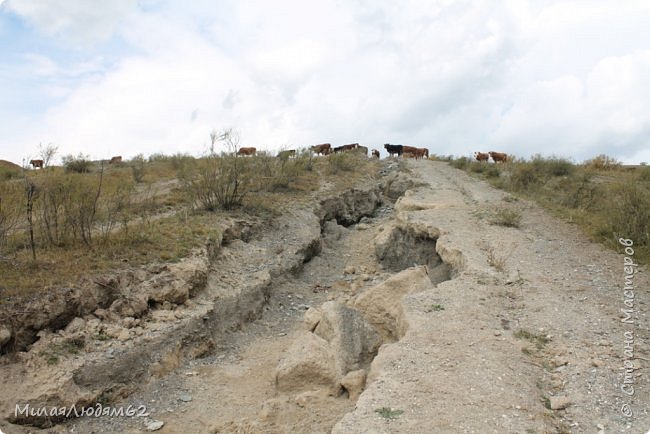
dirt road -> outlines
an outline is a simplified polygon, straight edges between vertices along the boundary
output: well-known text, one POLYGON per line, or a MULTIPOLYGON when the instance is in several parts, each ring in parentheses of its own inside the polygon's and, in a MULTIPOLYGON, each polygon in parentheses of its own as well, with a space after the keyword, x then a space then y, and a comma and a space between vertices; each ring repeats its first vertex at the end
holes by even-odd
MULTIPOLYGON (((53 432, 143 432, 154 420, 165 423, 157 432, 316 433, 545 433, 646 433, 650 428, 649 315, 650 309, 647 272, 641 267, 634 276, 635 295, 632 308, 623 305, 624 257, 587 240, 576 227, 551 217, 535 205, 515 198, 442 163, 410 160, 408 176, 421 185, 410 190, 392 206, 385 206, 355 225, 344 227, 331 220, 323 226, 323 249, 296 274, 274 277, 267 306, 261 318, 226 334, 207 357, 192 359, 161 378, 153 378, 121 403, 147 406, 147 418, 82 418, 54 427, 53 432), (333 299, 352 306, 360 296, 390 278, 406 276, 403 285, 409 287, 407 266, 428 264, 431 283, 424 289, 392 300, 401 309, 399 341, 384 343, 369 369, 366 388, 357 401, 317 390, 293 394, 278 392, 275 382, 276 367, 303 329, 305 310, 333 299), (504 209, 522 217, 518 228, 496 224, 504 209), (621 322, 621 308, 632 309, 629 323, 621 322)), ((235 264, 251 252, 270 248, 254 240, 229 246, 226 256, 235 264)))

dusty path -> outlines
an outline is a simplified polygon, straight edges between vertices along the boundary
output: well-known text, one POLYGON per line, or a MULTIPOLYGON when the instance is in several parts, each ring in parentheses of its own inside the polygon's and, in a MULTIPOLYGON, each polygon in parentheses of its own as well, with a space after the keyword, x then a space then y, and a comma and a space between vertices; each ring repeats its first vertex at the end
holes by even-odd
MULTIPOLYGON (((395 205, 394 214, 385 209, 376 216, 348 229, 330 222, 325 227, 322 252, 305 264, 300 274, 275 277, 263 317, 225 335, 207 357, 190 360, 162 378, 155 378, 124 400, 123 404, 146 404, 150 414, 148 419, 166 423, 158 432, 230 432, 441 433, 646 433, 650 427, 650 380, 648 347, 650 303, 647 272, 643 268, 635 275, 634 324, 621 324, 623 256, 588 241, 576 228, 550 217, 533 204, 518 200, 441 162, 407 161, 412 177, 425 185, 409 190, 395 205), (275 391, 274 370, 302 326, 305 309, 331 299, 346 302, 397 273, 381 267, 374 253, 378 238, 395 228, 436 237, 435 250, 450 267, 452 279, 393 301, 403 306, 406 332, 399 341, 382 346, 372 365, 369 384, 356 403, 344 396, 313 393, 286 396, 275 391), (632 382, 634 393, 631 397, 620 391, 626 357, 624 332, 633 333, 632 382), (520 227, 512 228, 491 224, 497 209, 506 208, 522 214, 520 227), (628 404, 634 416, 623 416, 621 409, 628 404), (383 417, 376 410, 391 408, 383 417)), ((85 418, 54 427, 54 432, 144 432, 145 419, 85 418)), ((242 263, 241 275, 259 272, 264 255, 254 252, 282 246, 258 245, 233 242, 226 257, 233 264, 242 263)), ((225 274, 223 288, 213 281, 206 292, 227 290, 227 281, 238 277, 225 274)))
POLYGON ((460 251, 464 268, 455 278, 433 289, 403 298, 410 328, 400 342, 383 347, 373 364, 381 373, 361 396, 355 411, 347 415, 334 429, 335 433, 368 432, 505 432, 646 433, 650 427, 650 381, 648 348, 650 304, 647 272, 636 273, 635 326, 620 323, 620 311, 623 306, 623 257, 585 239, 576 228, 548 216, 535 205, 510 199, 507 195, 442 163, 410 162, 412 168, 431 187, 421 188, 395 205, 400 222, 440 229, 437 249, 443 258, 460 251), (621 392, 626 330, 634 333, 634 396, 627 396, 621 392), (516 209, 523 216, 520 228, 507 228, 488 223, 497 207, 516 209), (385 406, 405 411, 392 420, 382 420, 374 410, 385 406), (623 416, 621 409, 627 403, 635 414, 630 418, 623 416), (501 267, 502 272, 488 264, 489 255, 501 267), (426 309, 437 304, 445 310, 426 309), (550 410, 549 406, 567 408, 550 410))

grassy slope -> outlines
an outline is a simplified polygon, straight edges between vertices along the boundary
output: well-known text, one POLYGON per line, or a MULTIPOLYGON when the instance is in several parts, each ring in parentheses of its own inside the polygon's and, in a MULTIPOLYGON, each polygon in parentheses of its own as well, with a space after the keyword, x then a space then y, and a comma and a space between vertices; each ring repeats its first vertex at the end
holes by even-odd
POLYGON ((464 158, 451 161, 452 165, 487 180, 492 185, 538 203, 557 216, 575 224, 594 240, 618 251, 623 251, 617 240, 621 237, 634 240, 635 259, 646 264, 650 261, 650 166, 635 166, 625 167, 608 160, 603 165, 600 157, 580 166, 563 159, 538 157, 528 161, 520 160, 505 164, 481 163, 464 158))
MULTIPOLYGON (((369 177, 373 177, 378 167, 377 162, 348 153, 330 158, 325 157, 309 159, 306 155, 280 164, 269 156, 260 156, 258 160, 247 159, 247 163, 256 164, 264 159, 269 176, 263 177, 256 166, 249 172, 252 191, 245 197, 243 205, 231 211, 217 210, 208 213, 192 202, 184 180, 196 179, 198 166, 202 165, 202 160, 178 156, 160 156, 144 164, 143 183, 135 183, 130 163, 106 167, 96 219, 100 226, 109 220, 108 209, 114 209, 112 230, 108 231, 95 230, 90 246, 70 236, 59 247, 50 242, 42 229, 42 197, 52 185, 87 185, 95 191, 99 181, 98 167, 93 167, 89 174, 65 174, 62 168, 53 167, 42 171, 27 171, 28 178, 42 189, 35 205, 36 262, 32 260, 24 209, 24 179, 0 180, 0 203, 12 203, 14 215, 18 220, 18 226, 0 242, 0 285, 3 297, 35 294, 54 286, 75 285, 81 277, 91 275, 126 266, 130 267, 158 261, 174 261, 188 255, 191 249, 204 246, 207 239, 213 235, 220 220, 229 217, 251 217, 270 218, 281 213, 291 204, 309 202, 313 193, 324 183, 328 183, 336 191, 344 190, 369 177)), ((4 213, 11 216, 12 207, 4 207, 4 213)))

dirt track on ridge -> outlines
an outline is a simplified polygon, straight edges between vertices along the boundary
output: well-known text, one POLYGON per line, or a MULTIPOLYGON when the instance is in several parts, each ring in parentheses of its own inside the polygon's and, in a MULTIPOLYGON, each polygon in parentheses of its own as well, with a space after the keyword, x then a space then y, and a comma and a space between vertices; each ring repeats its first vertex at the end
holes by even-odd
MULTIPOLYGON (((534 204, 518 200, 441 162, 407 161, 413 178, 423 184, 399 199, 392 214, 390 208, 347 228, 331 223, 324 228, 322 252, 305 264, 300 274, 274 279, 268 304, 261 318, 223 337, 210 356, 189 361, 162 378, 152 380, 126 399, 125 403, 146 404, 152 419, 166 423, 158 432, 205 432, 466 433, 620 433, 645 433, 650 429, 649 314, 648 276, 644 267, 635 276, 634 326, 621 323, 623 256, 590 242, 575 227, 551 217, 534 204), (375 257, 375 238, 395 227, 438 235, 435 248, 442 260, 452 268, 451 279, 401 299, 408 328, 400 341, 383 345, 372 365, 372 380, 356 403, 343 396, 335 397, 315 392, 296 396, 275 392, 274 370, 301 326, 305 308, 333 299, 346 302, 393 275, 375 257), (633 396, 621 392, 626 331, 634 334, 633 396), (489 223, 498 208, 513 209, 522 215, 520 228, 508 228, 489 223), (397 411, 392 418, 382 417, 376 410, 387 407, 397 411), (620 410, 627 403, 634 416, 626 418, 620 410)), ((53 428, 52 432, 144 432, 145 419, 83 418, 53 428)), ((246 243, 235 243, 228 248, 231 259, 245 261, 246 243)))

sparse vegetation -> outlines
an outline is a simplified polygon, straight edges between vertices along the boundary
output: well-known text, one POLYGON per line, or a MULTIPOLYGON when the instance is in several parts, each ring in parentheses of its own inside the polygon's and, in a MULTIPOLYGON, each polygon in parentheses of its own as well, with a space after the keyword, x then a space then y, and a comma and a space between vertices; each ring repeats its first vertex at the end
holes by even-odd
POLYGON ((353 170, 356 158, 354 158, 357 154, 349 152, 344 152, 340 153, 329 155, 328 162, 328 174, 333 175, 337 174, 340 172, 345 172, 353 170))
POLYGON ((521 221, 522 216, 520 212, 512 209, 506 208, 499 208, 490 222, 492 224, 506 227, 510 227, 519 228, 521 221))
POLYGON ((584 162, 584 166, 592 169, 599 170, 612 170, 620 168, 622 164, 614 158, 608 156, 604 154, 601 154, 593 158, 584 162))
MULTIPOLYGON (((0 273, 4 278, 0 286, 4 296, 27 295, 49 287, 74 283, 84 273, 98 273, 127 265, 131 267, 156 261, 176 261, 188 255, 191 250, 218 241, 214 233, 218 221, 232 214, 253 214, 264 218, 276 215, 290 202, 309 200, 309 193, 319 188, 324 178, 336 190, 346 188, 369 174, 376 163, 369 159, 348 153, 341 157, 352 170, 345 172, 345 176, 331 175, 329 157, 314 158, 310 152, 304 150, 284 161, 263 152, 253 157, 234 156, 229 152, 198 158, 182 154, 169 155, 155 154, 147 159, 137 156, 137 170, 133 170, 131 163, 106 165, 92 161, 85 155, 63 157, 64 167, 51 166, 45 170, 26 170, 7 162, 1 165, 16 174, 0 181, 0 273), (216 181, 217 195, 201 202, 199 198, 201 182, 210 187, 209 181, 216 181)), ((226 143, 215 142, 216 148, 226 143)))
POLYGON ((383 408, 375 409, 375 412, 379 414, 382 417, 386 419, 394 419, 398 416, 404 413, 403 410, 395 409, 393 409, 389 407, 381 407, 383 408))
POLYGON ((142 183, 144 180, 145 164, 145 160, 143 154, 139 154, 132 158, 132 159, 129 163, 132 172, 133 180, 137 183, 142 183))
POLYGON ((429 306, 424 310, 428 313, 432 312, 436 312, 444 310, 444 308, 442 305, 438 304, 433 304, 429 306))
MULTIPOLYGON (((528 160, 515 159, 505 164, 480 163, 463 156, 450 162, 452 166, 484 178, 494 186, 530 200, 534 200, 557 216, 579 225, 588 235, 614 249, 618 249, 617 238, 622 237, 633 239, 635 248, 635 259, 647 263, 650 258, 650 184, 650 170, 647 166, 625 167, 614 158, 600 155, 581 164, 575 164, 566 159, 558 157, 544 158, 538 155, 528 160)), ((518 226, 520 218, 512 211, 494 218, 493 223, 518 226)))
POLYGON ((70 155, 64 156, 62 159, 64 169, 66 173, 85 173, 90 172, 92 163, 87 155, 81 153, 76 156, 70 155))
POLYGON ((503 255, 498 253, 496 249, 492 245, 488 249, 486 258, 489 265, 493 267, 499 271, 504 271, 507 260, 513 252, 503 255))
POLYGON ((550 342, 550 339, 546 336, 542 334, 536 334, 524 329, 520 329, 513 333, 515 338, 527 340, 533 344, 534 344, 537 349, 542 349, 546 344, 550 342))

